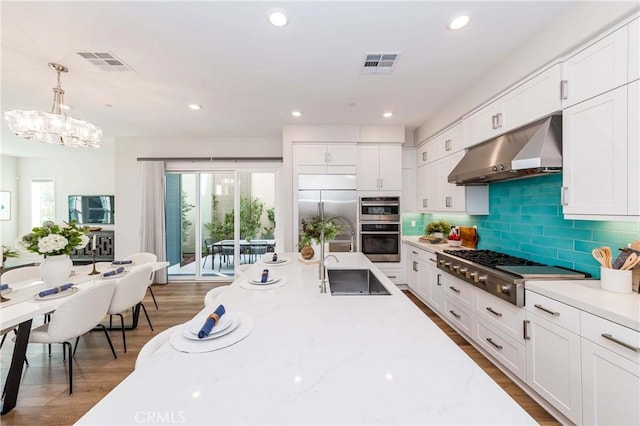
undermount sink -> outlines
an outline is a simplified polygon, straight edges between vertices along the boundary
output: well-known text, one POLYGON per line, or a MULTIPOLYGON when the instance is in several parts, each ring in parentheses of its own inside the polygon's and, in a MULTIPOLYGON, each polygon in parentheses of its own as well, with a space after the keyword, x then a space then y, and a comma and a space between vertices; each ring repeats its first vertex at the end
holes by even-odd
POLYGON ((330 289, 332 295, 391 295, 385 287, 375 276, 369 269, 327 269, 327 275, 330 289))

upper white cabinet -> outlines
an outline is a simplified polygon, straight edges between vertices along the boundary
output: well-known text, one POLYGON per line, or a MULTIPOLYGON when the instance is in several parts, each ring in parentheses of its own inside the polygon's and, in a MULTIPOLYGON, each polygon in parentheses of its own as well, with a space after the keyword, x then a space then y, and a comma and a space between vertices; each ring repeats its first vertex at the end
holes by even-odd
POLYGON ((563 106, 566 108, 627 83, 628 65, 628 27, 625 26, 594 43, 565 60, 563 64, 562 75, 562 92, 563 106))
POLYGON ((423 165, 434 161, 466 148, 463 130, 461 121, 439 133, 432 137, 426 142, 417 148, 417 166, 423 165))
POLYGON ((415 165, 416 161, 416 150, 412 148, 403 149, 402 150, 402 192, 401 205, 402 211, 412 212, 416 210, 416 169, 415 165))
POLYGON ((358 152, 357 185, 358 190, 402 190, 402 150, 401 145, 395 144, 380 144, 378 145, 358 145, 358 152))
POLYGON ((633 81, 640 78, 640 18, 637 18, 628 25, 628 81, 633 81))
POLYGON ((298 174, 355 174, 358 157, 358 153, 356 144, 328 144, 306 143, 295 143, 293 146, 293 160, 298 174))
POLYGON ((463 147, 471 146, 519 127, 561 110, 560 88, 561 64, 555 64, 519 84, 494 101, 463 119, 464 137, 463 147))

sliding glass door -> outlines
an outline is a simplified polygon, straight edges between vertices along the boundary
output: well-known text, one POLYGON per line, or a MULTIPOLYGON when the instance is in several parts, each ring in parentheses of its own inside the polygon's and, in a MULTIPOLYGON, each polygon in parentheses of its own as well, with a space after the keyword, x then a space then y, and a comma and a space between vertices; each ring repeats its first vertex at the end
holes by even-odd
POLYGON ((173 281, 182 280, 231 280, 238 270, 257 261, 268 252, 275 250, 275 177, 276 171, 204 170, 187 172, 167 171, 166 200, 167 256, 170 262, 169 279, 173 281))

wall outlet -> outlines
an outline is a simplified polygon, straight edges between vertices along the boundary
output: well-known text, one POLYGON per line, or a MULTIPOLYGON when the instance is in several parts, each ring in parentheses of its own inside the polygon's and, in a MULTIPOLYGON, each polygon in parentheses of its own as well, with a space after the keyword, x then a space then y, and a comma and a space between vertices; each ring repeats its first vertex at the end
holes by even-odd
POLYGON ((411 222, 411 227, 415 227, 416 226, 416 222, 417 221, 413 220, 411 222))

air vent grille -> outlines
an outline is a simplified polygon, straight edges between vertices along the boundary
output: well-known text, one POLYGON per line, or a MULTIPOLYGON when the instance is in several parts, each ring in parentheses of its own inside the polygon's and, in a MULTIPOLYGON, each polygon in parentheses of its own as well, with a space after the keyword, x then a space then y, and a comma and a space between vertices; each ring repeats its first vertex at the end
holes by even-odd
POLYGON ((363 74, 390 74, 394 68, 400 53, 367 53, 365 56, 364 63, 361 72, 363 74))
POLYGON ((82 52, 77 52, 80 56, 84 58, 89 62, 99 68, 105 71, 134 71, 120 59, 110 52, 101 51, 99 52, 92 52, 84 51, 82 52))

